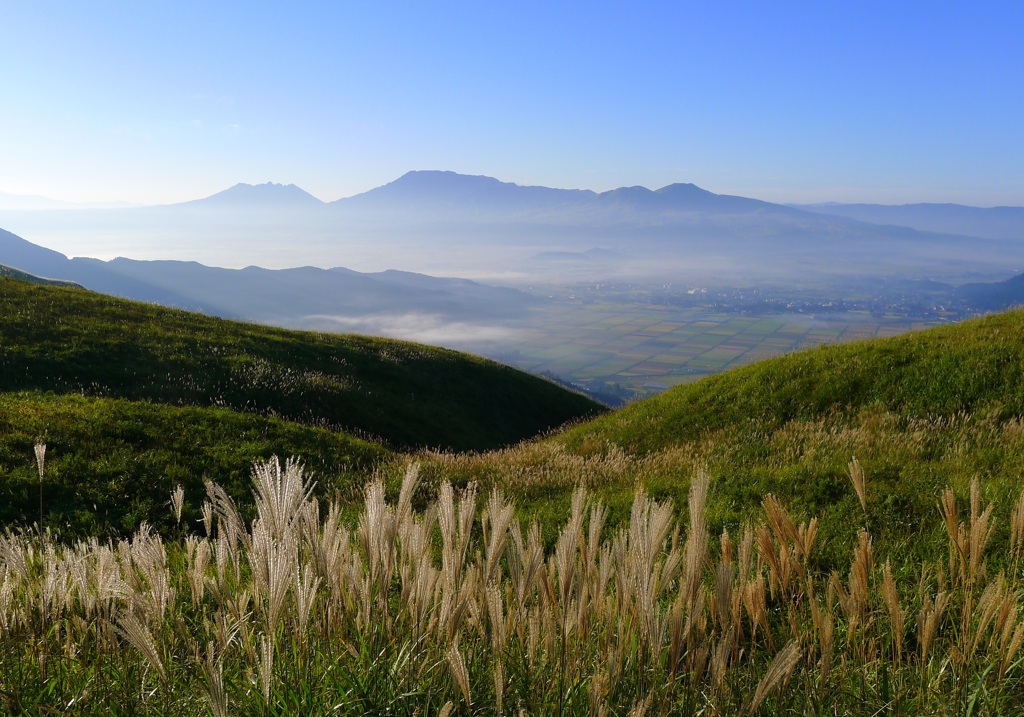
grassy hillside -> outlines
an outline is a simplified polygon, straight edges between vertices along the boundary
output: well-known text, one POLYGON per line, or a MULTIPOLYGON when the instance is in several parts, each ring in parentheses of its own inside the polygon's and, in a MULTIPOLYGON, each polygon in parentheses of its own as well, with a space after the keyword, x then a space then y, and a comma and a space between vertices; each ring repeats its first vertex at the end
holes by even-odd
MULTIPOLYGON (((1019 714, 1024 707, 1024 385, 1024 312, 1012 313, 886 340, 817 349, 728 372, 542 439, 487 452, 419 451, 400 456, 319 425, 335 421, 317 412, 351 390, 350 401, 400 407, 406 429, 445 415, 424 409, 381 377, 428 383, 436 377, 411 374, 442 370, 456 399, 458 375, 475 364, 455 354, 395 343, 284 332, 205 319, 72 291, 16 287, 1 307, 0 380, 23 389, 0 395, 0 521, 30 522, 41 485, 30 458, 35 440, 46 440, 45 525, 91 534, 139 532, 117 543, 62 541, 28 531, 0 533, 0 706, 12 713, 159 714, 594 714, 1019 714), (237 510, 223 501, 206 507, 208 523, 182 540, 164 540, 139 527, 145 519, 174 536, 168 492, 185 486, 183 521, 200 521, 207 475, 241 499, 252 457, 302 455, 333 505, 307 497, 308 475, 293 464, 263 463, 253 474, 254 495, 237 510)), ((460 404, 439 400, 458 431, 460 404)))
POLYGON ((435 447, 452 450, 484 450, 510 444, 603 410, 598 404, 546 381, 484 359, 442 349, 391 340, 290 331, 233 322, 113 298, 81 290, 36 285, 0 277, 0 391, 48 391, 151 401, 170 405, 222 407, 350 432, 400 448, 435 447))
POLYGON ((30 525, 39 521, 40 484, 33 448, 38 439, 46 443, 43 489, 44 526, 65 535, 109 536, 130 534, 144 521, 167 536, 177 529, 169 507, 169 494, 180 484, 188 497, 182 520, 190 531, 201 530, 199 509, 206 479, 215 480, 237 501, 244 514, 248 513, 252 460, 300 455, 317 482, 317 493, 347 502, 359 496, 354 492, 381 461, 390 459, 390 453, 377 445, 324 429, 220 408, 178 407, 139 401, 23 392, 0 394, 0 526, 30 525))
POLYGON ((0 264, 0 277, 5 277, 29 283, 53 286, 74 287, 81 288, 79 284, 69 281, 43 278, 2 264, 0 264))
POLYGON ((690 441, 725 427, 738 428, 753 420, 765 428, 777 428, 791 421, 838 415, 851 416, 870 406, 880 406, 908 418, 948 417, 994 407, 1002 417, 1024 415, 1024 312, 1017 311, 886 339, 827 346, 734 370, 676 389, 570 431, 561 438, 565 445, 582 451, 611 442, 631 452, 645 453, 690 441))
MULTIPOLYGON (((610 504, 612 521, 627 519, 636 484, 683 507, 692 477, 706 469, 713 483, 708 513, 714 535, 727 528, 734 534, 758 512, 763 497, 771 492, 803 518, 821 517, 821 537, 815 558, 825 568, 845 564, 862 527, 869 527, 882 554, 934 554, 942 548, 942 527, 934 521, 939 493, 948 485, 965 501, 972 478, 980 478, 983 498, 1009 508, 1024 479, 1024 312, 1013 312, 893 338, 818 348, 741 368, 685 386, 574 427, 548 439, 481 456, 425 455, 425 478, 498 485, 517 495, 522 509, 552 526, 567 512, 574 486, 583 482, 610 504), (850 463, 855 457, 867 478, 867 510, 863 509, 850 481, 850 463)), ((995 540, 1007 539, 1009 515, 997 511, 995 540)))

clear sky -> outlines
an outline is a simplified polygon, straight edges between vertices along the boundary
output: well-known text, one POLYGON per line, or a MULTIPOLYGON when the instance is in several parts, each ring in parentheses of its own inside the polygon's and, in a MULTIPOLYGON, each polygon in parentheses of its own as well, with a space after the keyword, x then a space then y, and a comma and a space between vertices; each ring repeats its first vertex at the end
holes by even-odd
POLYGON ((75 201, 174 202, 208 195, 239 182, 293 182, 326 201, 366 191, 413 169, 446 169, 519 183, 599 190, 637 184, 655 188, 674 182, 692 182, 714 191, 781 201, 952 201, 977 205, 1024 204, 1024 3, 1013 0, 966 2, 821 2, 599 2, 558 1, 405 3, 68 0, 0 0, 0 191, 75 201))

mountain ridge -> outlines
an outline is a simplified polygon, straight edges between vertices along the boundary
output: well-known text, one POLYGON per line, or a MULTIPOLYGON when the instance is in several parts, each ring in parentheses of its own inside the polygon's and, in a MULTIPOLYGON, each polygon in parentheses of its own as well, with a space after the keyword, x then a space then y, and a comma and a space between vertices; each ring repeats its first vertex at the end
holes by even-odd
POLYGON ((999 240, 1024 240, 1024 207, 1012 206, 978 207, 953 203, 915 203, 894 205, 859 203, 826 203, 805 205, 789 205, 805 210, 831 216, 838 216, 881 225, 905 226, 922 231, 934 231, 999 240))
POLYGON ((119 257, 109 261, 87 258, 72 258, 35 244, 0 228, 0 263, 31 274, 70 281, 89 289, 121 297, 152 302, 171 307, 201 311, 226 318, 255 320, 301 326, 303 317, 337 315, 346 317, 419 313, 434 314, 454 320, 474 321, 516 317, 537 300, 515 289, 494 287, 462 279, 451 279, 394 271, 363 273, 339 267, 328 269, 307 266, 273 270, 255 266, 238 269, 215 268, 195 261, 156 260, 142 261, 119 257))
POLYGON ((322 267, 354 264, 375 269, 391 268, 426 273, 494 275, 495 271, 520 273, 531 271, 531 257, 544 252, 575 253, 598 246, 627 257, 622 263, 587 266, 588 278, 661 278, 702 266, 729 272, 734 279, 782 279, 796 271, 801 279, 811 275, 875 275, 880 267, 904 278, 936 278, 946 281, 989 279, 1000 276, 1007 265, 1024 265, 1024 243, 963 233, 968 227, 943 221, 927 228, 892 222, 880 224, 823 210, 796 207, 706 190, 683 181, 653 190, 638 186, 617 188, 604 192, 519 185, 490 177, 437 170, 416 170, 364 193, 324 203, 294 185, 241 185, 192 203, 123 210, 24 212, 10 216, 20 234, 79 242, 80 254, 91 252, 97 234, 132 248, 135 259, 189 259, 216 266, 235 265, 239 261, 274 268, 291 268, 296 260, 322 267), (280 202, 255 199, 260 192, 284 199, 280 202))

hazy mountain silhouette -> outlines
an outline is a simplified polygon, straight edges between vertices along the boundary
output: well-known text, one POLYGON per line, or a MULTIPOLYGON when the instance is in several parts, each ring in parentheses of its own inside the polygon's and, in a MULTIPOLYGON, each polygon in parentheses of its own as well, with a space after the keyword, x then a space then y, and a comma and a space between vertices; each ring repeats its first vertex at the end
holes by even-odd
POLYGON ((0 192, 0 211, 42 211, 65 210, 82 210, 104 208, 117 208, 122 209, 137 206, 136 204, 128 202, 110 202, 86 203, 62 201, 39 195, 25 195, 0 192))
POLYGON ((74 207, 71 203, 51 199, 47 197, 36 195, 23 195, 0 192, 0 211, 43 210, 50 210, 74 207))
MULTIPOLYGON (((938 223, 945 231, 889 223, 882 225, 861 219, 708 191, 693 184, 679 183, 653 190, 635 185, 602 192, 519 185, 484 176, 470 176, 444 171, 415 171, 362 194, 324 204, 295 185, 238 185, 204 199, 172 205, 124 210, 0 213, 0 222, 44 242, 67 247, 75 243, 75 253, 91 255, 94 235, 118 244, 106 256, 118 253, 141 259, 193 259, 209 265, 241 267, 252 263, 277 269, 307 264, 323 267, 349 265, 462 275, 526 274, 537 269, 536 255, 576 253, 599 247, 623 258, 614 262, 588 262, 595 278, 613 275, 633 278, 675 276, 680 272, 783 279, 819 274, 927 276, 953 282, 1004 275, 1008 266, 1024 266, 1024 243, 1006 244, 1004 229, 968 238, 957 233, 959 226, 938 223)), ((546 276, 556 276, 564 262, 547 262, 546 276)))
POLYGON ((269 182, 256 185, 239 183, 227 189, 205 198, 185 202, 174 206, 238 208, 251 207, 264 209, 268 207, 308 207, 322 205, 323 202, 294 184, 283 185, 269 182))
POLYGON ((359 195, 338 200, 331 204, 339 209, 416 210, 428 209, 439 214, 462 215, 468 218, 484 212, 495 218, 527 215, 550 218, 557 212, 567 212, 567 219, 579 219, 581 209, 590 213, 590 219, 604 217, 614 211, 637 212, 746 212, 772 210, 790 215, 799 213, 787 207, 747 198, 715 194, 691 184, 673 184, 654 191, 638 186, 620 188, 601 193, 576 189, 557 189, 539 186, 524 186, 500 181, 491 177, 463 175, 448 171, 411 171, 392 182, 359 195))
POLYGON ((529 295, 513 289, 492 287, 462 279, 449 279, 395 271, 366 274, 342 268, 324 269, 309 267, 273 270, 251 266, 244 269, 223 269, 194 262, 172 261, 142 261, 120 258, 109 261, 87 258, 70 259, 60 253, 35 245, 9 232, 0 229, 0 263, 42 277, 72 281, 99 292, 227 317, 298 326, 326 322, 319 319, 377 316, 429 315, 447 321, 467 322, 516 319, 535 301, 529 295))
POLYGON ((845 217, 875 224, 904 226, 924 231, 997 239, 1024 240, 1024 207, 1005 206, 984 208, 954 204, 925 203, 897 205, 827 203, 829 204, 798 205, 801 209, 827 215, 845 217))
POLYGON ((355 196, 341 199, 330 204, 338 210, 363 213, 386 212, 394 219, 414 219, 414 214, 431 218, 444 217, 472 219, 484 216, 491 218, 508 218, 566 207, 571 207, 594 197, 595 193, 588 190, 570 190, 533 186, 524 186, 503 182, 491 177, 463 175, 448 171, 411 171, 390 183, 355 196))
POLYGON ((954 295, 973 309, 981 311, 1001 311, 1014 306, 1024 305, 1024 273, 1002 282, 988 283, 972 283, 961 286, 956 289, 954 295))

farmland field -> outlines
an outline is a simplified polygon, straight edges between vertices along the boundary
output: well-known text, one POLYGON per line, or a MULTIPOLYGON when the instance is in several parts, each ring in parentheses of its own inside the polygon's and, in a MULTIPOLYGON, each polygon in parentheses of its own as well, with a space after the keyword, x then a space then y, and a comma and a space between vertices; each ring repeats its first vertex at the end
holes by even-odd
POLYGON ((664 306, 650 303, 581 301, 560 301, 536 309, 529 329, 521 333, 514 348, 503 349, 495 357, 534 373, 547 373, 591 390, 632 400, 655 394, 673 386, 755 361, 823 344, 888 336, 936 325, 939 321, 914 319, 894 314, 879 316, 869 312, 795 313, 749 316, 701 307, 664 306))

